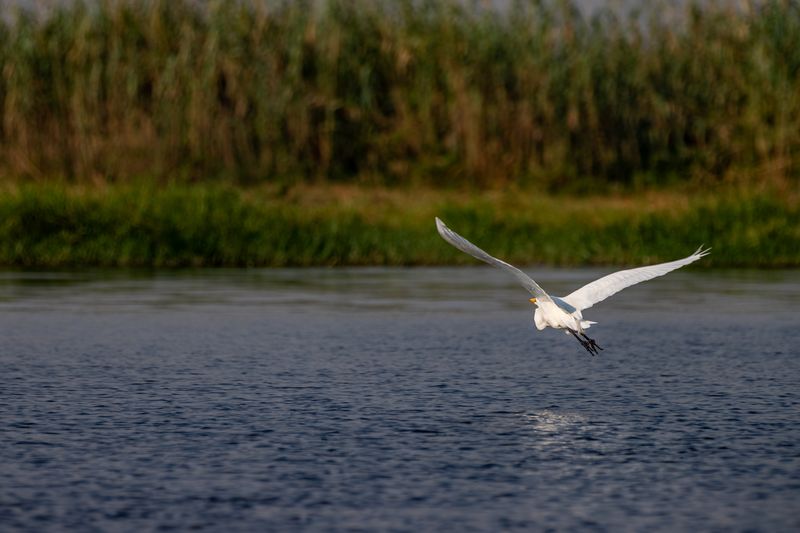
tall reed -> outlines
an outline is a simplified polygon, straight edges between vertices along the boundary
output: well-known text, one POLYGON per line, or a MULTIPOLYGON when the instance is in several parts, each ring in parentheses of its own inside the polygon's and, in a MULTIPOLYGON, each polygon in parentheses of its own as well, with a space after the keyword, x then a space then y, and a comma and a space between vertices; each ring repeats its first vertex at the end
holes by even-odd
POLYGON ((106 0, 96 3, 71 2, 40 15, 20 10, 0 27, 0 175, 18 180, 60 178, 77 182, 98 183, 148 177, 164 181, 230 180, 238 183, 348 181, 375 183, 497 187, 512 183, 552 189, 629 188, 676 183, 755 179, 796 186, 800 172, 800 3, 771 0, 738 11, 713 4, 701 9, 690 5, 670 18, 666 2, 624 16, 605 10, 589 20, 568 1, 515 1, 505 10, 485 9, 455 0, 243 2, 175 0, 106 0))

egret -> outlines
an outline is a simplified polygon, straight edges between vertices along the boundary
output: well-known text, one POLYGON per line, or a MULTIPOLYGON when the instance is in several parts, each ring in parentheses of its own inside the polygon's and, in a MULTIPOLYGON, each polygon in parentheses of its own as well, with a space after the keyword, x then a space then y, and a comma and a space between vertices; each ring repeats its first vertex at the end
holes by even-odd
POLYGON ((534 324, 539 331, 549 327, 565 330, 565 334, 574 336, 586 350, 593 356, 603 349, 595 341, 586 335, 585 330, 597 323, 583 319, 582 312, 612 295, 629 286, 664 275, 674 270, 698 260, 708 254, 710 250, 700 247, 692 254, 684 258, 669 262, 615 272, 590 283, 563 297, 549 295, 531 278, 519 269, 490 255, 450 229, 437 216, 436 221, 437 230, 444 240, 456 248, 476 258, 513 275, 518 281, 533 296, 528 300, 536 306, 534 314, 534 324))

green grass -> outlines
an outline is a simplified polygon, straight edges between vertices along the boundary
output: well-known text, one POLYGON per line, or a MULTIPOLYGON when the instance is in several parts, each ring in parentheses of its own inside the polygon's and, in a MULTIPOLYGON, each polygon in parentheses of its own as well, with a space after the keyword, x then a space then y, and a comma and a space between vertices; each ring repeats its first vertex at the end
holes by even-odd
POLYGON ((630 197, 590 197, 582 199, 544 195, 523 190, 472 195, 426 189, 398 190, 330 187, 283 190, 234 188, 226 186, 177 185, 158 188, 145 185, 98 188, 29 185, 2 191, 0 195, 0 265, 30 267, 119 266, 257 266, 475 264, 474 260, 447 245, 434 230, 433 217, 439 215, 454 229, 492 253, 518 264, 586 265, 591 264, 639 264, 683 257, 702 244, 713 247, 713 254, 703 261, 703 266, 800 267, 800 204, 797 199, 769 194, 683 195, 668 193, 630 197))
POLYGON ((800 3, 769 0, 739 11, 707 1, 703 10, 688 6, 675 16, 669 2, 647 4, 639 17, 621 18, 607 11, 588 21, 567 1, 519 2, 503 13, 475 9, 458 0, 283 2, 196 2, 189 0, 107 0, 99 2, 67 2, 39 17, 23 12, 0 25, 0 175, 4 181, 64 179, 76 183, 125 182, 147 176, 157 181, 218 182, 246 184, 344 182, 387 186, 502 187, 514 185, 553 191, 628 191, 687 182, 775 182, 797 186, 800 162, 800 3))

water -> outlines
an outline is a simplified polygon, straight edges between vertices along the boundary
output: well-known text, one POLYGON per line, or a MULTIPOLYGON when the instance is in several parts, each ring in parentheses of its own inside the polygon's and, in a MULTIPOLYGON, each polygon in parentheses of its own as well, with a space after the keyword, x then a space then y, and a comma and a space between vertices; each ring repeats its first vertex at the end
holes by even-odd
MULTIPOLYGON (((343 269, 168 272, 0 273, 0 529, 30 531, 132 531, 178 529, 245 531, 471 531, 563 529, 608 530, 719 530, 790 531, 800 528, 800 376, 798 317, 800 272, 677 272, 622 292, 585 314, 600 323, 589 332, 606 350, 594 359, 562 332, 533 330, 528 296, 501 272, 478 267, 454 269, 343 269)), ((600 270, 532 271, 544 288, 560 295, 601 274, 600 270)))

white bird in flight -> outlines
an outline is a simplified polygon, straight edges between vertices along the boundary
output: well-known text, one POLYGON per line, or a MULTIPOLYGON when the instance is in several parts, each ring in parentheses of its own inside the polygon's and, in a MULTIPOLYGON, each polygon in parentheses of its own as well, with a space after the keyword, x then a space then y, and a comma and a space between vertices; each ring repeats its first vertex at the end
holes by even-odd
POLYGON ((629 286, 664 275, 674 270, 691 263, 707 255, 711 249, 699 248, 690 256, 670 262, 615 272, 590 283, 564 297, 549 296, 534 280, 517 268, 490 255, 450 229, 437 216, 436 221, 437 229, 442 238, 456 248, 476 258, 515 276, 520 283, 533 296, 529 301, 535 305, 534 322, 537 329, 542 330, 549 326, 556 329, 561 329, 575 337, 590 354, 595 355, 602 349, 595 341, 587 336, 584 331, 597 322, 583 320, 582 311, 629 286))

